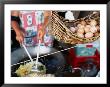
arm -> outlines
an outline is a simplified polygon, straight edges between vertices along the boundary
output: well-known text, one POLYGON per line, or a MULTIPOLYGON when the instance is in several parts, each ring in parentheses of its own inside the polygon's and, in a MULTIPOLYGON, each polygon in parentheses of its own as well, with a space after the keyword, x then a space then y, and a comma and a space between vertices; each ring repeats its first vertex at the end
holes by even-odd
MULTIPOLYGON (((21 30, 18 22, 12 19, 11 20, 11 26, 15 32, 16 33, 16 37, 17 41, 19 41, 21 44, 23 41, 23 37, 24 39, 23 34, 23 32, 21 30)), ((11 16, 15 17, 16 18, 20 17, 19 16, 19 11, 11 11, 11 16)))
POLYGON ((42 25, 40 30, 39 31, 39 36, 40 34, 39 39, 41 39, 42 41, 43 35, 44 37, 46 27, 47 27, 49 22, 49 18, 51 15, 51 11, 45 11, 44 14, 44 23, 42 25))
POLYGON ((51 15, 51 11, 45 11, 44 14, 44 20, 43 29, 47 29, 46 28, 49 22, 49 18, 51 15))

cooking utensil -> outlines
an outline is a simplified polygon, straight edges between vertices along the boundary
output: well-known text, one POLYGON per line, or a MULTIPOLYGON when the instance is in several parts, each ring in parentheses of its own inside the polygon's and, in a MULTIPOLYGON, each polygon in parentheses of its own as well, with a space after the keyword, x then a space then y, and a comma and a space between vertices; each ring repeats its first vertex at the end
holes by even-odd
POLYGON ((34 63, 33 60, 26 47, 23 43, 22 45, 23 47, 26 52, 32 63, 33 64, 34 63))
MULTIPOLYGON (((40 55, 39 62, 46 66, 46 73, 51 74, 59 73, 63 71, 65 63, 66 63, 65 60, 64 56, 63 56, 62 52, 56 53, 57 54, 46 55, 45 58, 41 55, 44 55, 50 53, 57 52, 58 50, 54 48, 52 48, 51 47, 50 52, 44 53, 46 54, 40 53, 40 55), (62 69, 60 68, 58 67, 62 67, 62 69)), ((13 72, 15 75, 15 72, 19 67, 21 65, 27 62, 27 64, 30 60, 29 58, 28 60, 28 55, 25 53, 24 48, 20 48, 15 50, 11 53, 11 72, 13 77, 17 77, 14 75, 13 76, 13 72)), ((34 46, 36 47, 26 47, 28 51, 33 59, 33 61, 36 60, 36 55, 37 57, 36 50, 38 47, 39 46, 34 46)))
MULTIPOLYGON (((35 72, 39 72, 38 67, 38 60, 40 51, 40 47, 41 41, 39 37, 39 33, 37 37, 38 41, 38 45, 37 50, 38 48, 37 53, 37 55, 36 62, 33 67, 31 71, 35 72)), ((42 22, 42 17, 43 19, 42 15, 42 13, 39 18, 38 16, 38 26, 37 27, 39 32, 40 22, 42 22)), ((39 64, 40 64, 40 63, 39 62, 39 64)))
POLYGON ((35 72, 39 72, 38 67, 38 63, 39 65, 38 60, 40 51, 40 47, 41 41, 39 40, 38 46, 37 49, 38 47, 37 54, 36 62, 31 71, 35 72))
POLYGON ((40 51, 40 47, 41 41, 39 39, 38 48, 36 61, 36 65, 38 62, 38 60, 40 51))
POLYGON ((39 54, 40 49, 40 45, 41 41, 39 39, 38 48, 37 46, 38 51, 37 49, 37 55, 36 62, 34 62, 26 47, 23 43, 22 45, 26 52, 31 61, 32 65, 33 63, 32 70, 30 71, 35 72, 39 72, 38 68, 38 64, 40 64, 40 65, 42 64, 38 62, 39 54))

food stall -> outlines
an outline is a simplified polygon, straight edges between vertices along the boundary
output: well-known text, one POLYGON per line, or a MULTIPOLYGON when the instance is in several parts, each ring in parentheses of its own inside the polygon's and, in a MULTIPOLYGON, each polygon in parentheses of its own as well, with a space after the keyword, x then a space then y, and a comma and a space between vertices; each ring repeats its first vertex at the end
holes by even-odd
MULTIPOLYGON (((49 33, 55 37, 54 44, 53 42, 53 47, 49 49, 47 48, 42 47, 40 48, 41 50, 39 54, 39 58, 38 61, 42 64, 39 67, 40 72, 31 72, 32 66, 31 61, 28 56, 26 52, 23 47, 19 47, 18 44, 14 38, 15 44, 13 41, 12 43, 11 62, 11 73, 12 77, 56 77, 96 77, 98 73, 98 77, 99 76, 100 68, 100 14, 99 12, 95 12, 85 16, 86 17, 76 19, 74 20, 70 20, 66 19, 61 16, 59 16, 57 11, 53 11, 50 20, 49 29, 49 33)), ((27 49, 30 55, 35 62, 36 59, 36 55, 37 57, 36 51, 37 47, 28 47, 25 49, 27 49)))

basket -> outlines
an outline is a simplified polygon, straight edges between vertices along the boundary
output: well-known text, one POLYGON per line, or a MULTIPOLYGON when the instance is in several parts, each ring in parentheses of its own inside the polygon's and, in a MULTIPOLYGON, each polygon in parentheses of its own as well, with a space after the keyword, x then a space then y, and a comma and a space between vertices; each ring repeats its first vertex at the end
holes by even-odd
POLYGON ((75 27, 76 25, 77 27, 78 23, 79 25, 82 20, 89 24, 91 19, 95 19, 93 20, 97 21, 97 25, 100 26, 100 14, 101 13, 97 12, 93 14, 91 14, 83 18, 82 18, 75 20, 70 20, 72 21, 67 20, 64 18, 60 16, 59 16, 57 11, 52 11, 52 15, 50 19, 49 28, 49 33, 55 37, 55 39, 56 39, 61 42, 65 43, 74 44, 83 44, 92 42, 97 40, 100 36, 100 30, 98 34, 90 38, 79 38, 76 33, 74 33, 69 29, 69 25, 70 27, 71 25, 75 27))

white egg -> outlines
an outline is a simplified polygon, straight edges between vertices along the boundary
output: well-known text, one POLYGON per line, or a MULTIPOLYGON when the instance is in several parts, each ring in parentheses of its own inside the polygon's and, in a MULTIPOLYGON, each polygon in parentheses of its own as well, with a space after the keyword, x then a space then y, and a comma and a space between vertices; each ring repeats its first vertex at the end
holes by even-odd
POLYGON ((93 33, 91 32, 89 32, 85 34, 86 39, 87 38, 89 38, 93 37, 93 33))
POLYGON ((81 24, 78 24, 77 27, 80 28, 81 24))
POLYGON ((70 30, 74 33, 76 30, 74 27, 70 27, 70 30))
POLYGON ((77 31, 78 33, 82 33, 83 34, 84 33, 84 29, 83 28, 79 28, 77 31))
POLYGON ((93 25, 90 29, 90 30, 92 33, 96 33, 97 32, 97 28, 94 26, 93 25))
POLYGON ((86 27, 90 28, 91 26, 90 25, 86 25, 86 27))
POLYGON ((93 20, 91 20, 90 25, 92 26, 96 26, 97 25, 97 21, 93 20))
POLYGON ((86 22, 85 21, 81 21, 81 24, 85 26, 86 24, 86 22))
POLYGON ((76 30, 78 30, 78 27, 75 27, 76 30))
POLYGON ((81 33, 77 33, 77 36, 80 38, 84 38, 84 35, 81 33))
POLYGON ((80 28, 84 28, 86 26, 82 25, 81 24, 80 28))
POLYGON ((90 28, 89 27, 85 27, 85 29, 84 27, 85 33, 90 32, 90 28))

